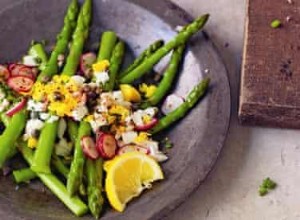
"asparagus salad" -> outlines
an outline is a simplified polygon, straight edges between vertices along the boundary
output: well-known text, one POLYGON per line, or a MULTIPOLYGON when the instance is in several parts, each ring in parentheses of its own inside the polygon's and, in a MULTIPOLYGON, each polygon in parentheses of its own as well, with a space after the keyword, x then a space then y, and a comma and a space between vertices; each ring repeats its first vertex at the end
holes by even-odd
POLYGON ((46 54, 43 43, 32 43, 27 54, 18 62, 0 65, 1 82, 0 87, 0 109, 2 122, 4 128, 0 138, 0 168, 4 167, 6 162, 17 154, 21 154, 29 167, 13 171, 14 180, 19 184, 38 177, 76 216, 81 216, 89 212, 98 219, 105 202, 121 213, 129 201, 138 196, 155 181, 165 179, 160 164, 169 158, 160 149, 159 141, 154 140, 152 136, 184 117, 205 93, 209 84, 209 78, 203 79, 184 99, 173 94, 167 96, 184 55, 185 44, 191 36, 203 28, 209 16, 203 15, 182 29, 175 38, 165 44, 162 39, 154 42, 125 70, 120 69, 125 53, 125 43, 112 31, 107 31, 102 34, 98 53, 84 51, 84 46, 88 37, 92 14, 92 0, 85 0, 81 8, 76 0, 72 0, 66 13, 63 27, 51 52, 46 54), (168 67, 162 75, 162 79, 153 84, 142 82, 145 73, 151 72, 153 67, 168 53, 172 53, 168 67))

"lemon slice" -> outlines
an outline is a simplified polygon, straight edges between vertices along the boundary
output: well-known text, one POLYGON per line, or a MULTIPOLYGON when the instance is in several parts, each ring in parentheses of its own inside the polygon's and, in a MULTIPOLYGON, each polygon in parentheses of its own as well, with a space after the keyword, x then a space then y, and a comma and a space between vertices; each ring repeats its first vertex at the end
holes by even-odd
POLYGON ((135 197, 139 196, 143 190, 151 187, 151 183, 155 181, 160 180, 164 178, 162 171, 159 165, 155 160, 148 156, 142 153, 136 152, 129 152, 116 157, 103 166, 107 174, 105 184, 105 188, 109 202, 114 209, 120 212, 123 212, 125 208, 127 203, 135 197))
POLYGON ((120 84, 120 89, 123 95, 125 100, 131 102, 139 102, 141 100, 141 96, 139 92, 132 86, 127 84, 122 84, 121 86, 120 84))

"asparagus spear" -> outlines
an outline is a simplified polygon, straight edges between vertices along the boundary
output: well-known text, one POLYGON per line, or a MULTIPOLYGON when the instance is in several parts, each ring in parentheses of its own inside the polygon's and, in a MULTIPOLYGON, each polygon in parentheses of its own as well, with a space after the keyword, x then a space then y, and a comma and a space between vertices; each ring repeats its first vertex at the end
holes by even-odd
POLYGON ((67 179, 69 172, 69 170, 62 161, 57 155, 53 155, 51 162, 56 171, 61 174, 61 175, 67 179))
POLYGON ((146 108, 148 107, 157 105, 164 97, 171 87, 180 63, 183 57, 183 53, 184 51, 185 45, 181 45, 173 51, 173 53, 168 67, 163 76, 163 78, 159 84, 153 95, 141 105, 142 108, 146 108))
POLYGON ((152 55, 149 58, 145 60, 137 67, 132 71, 123 77, 121 78, 119 82, 123 84, 130 84, 134 81, 139 78, 144 74, 152 69, 154 65, 158 63, 161 59, 163 57, 169 53, 172 50, 180 45, 185 44, 186 41, 194 34, 204 27, 209 17, 209 15, 207 14, 200 17, 190 24, 182 31, 172 40, 158 50, 152 55))
MULTIPOLYGON (((88 159, 86 164, 86 168, 85 172, 87 176, 87 184, 88 204, 91 212, 97 219, 101 212, 104 201, 102 194, 102 188, 103 166, 103 162, 101 158, 94 162, 88 159)), ((106 60, 110 60, 114 46, 116 42, 116 37, 115 33, 111 32, 104 32, 102 36, 100 49, 98 57, 98 61, 106 60)))
POLYGON ((68 120, 67 125, 68 134, 73 144, 74 143, 76 142, 76 140, 78 133, 78 126, 76 122, 71 120, 68 120))
POLYGON ((79 9, 79 5, 77 1, 78 0, 72 0, 72 1, 69 6, 64 19, 64 25, 60 33, 58 34, 57 39, 56 45, 54 49, 51 54, 50 58, 46 66, 46 67, 39 76, 38 79, 39 81, 44 80, 44 78, 52 77, 54 75, 58 73, 58 63, 57 58, 58 60, 59 55, 64 55, 68 47, 69 42, 72 36, 73 31, 76 26, 77 14, 78 16, 79 9))
MULTIPOLYGON (((87 206, 81 201, 79 197, 75 196, 73 197, 69 196, 69 195, 66 188, 63 183, 58 180, 55 176, 51 174, 47 174, 37 173, 37 175, 46 186, 64 203, 76 216, 81 216, 85 214, 88 210, 87 206)), ((32 150, 25 145, 19 143, 19 149, 25 159, 29 165, 32 163, 33 159, 33 154, 32 150)))
POLYGON ((14 115, 11 120, 8 127, 6 128, 4 132, 0 137, 0 170, 10 155, 14 150, 14 144, 17 140, 21 134, 25 126, 26 120, 26 113, 25 111, 21 111, 20 113, 14 115))
POLYGON ((6 127, 8 127, 9 124, 11 120, 12 119, 5 114, 3 112, 1 115, 1 120, 5 126, 6 127))
POLYGON ((58 127, 58 122, 56 121, 52 123, 46 123, 42 130, 40 134, 36 151, 34 155, 34 159, 32 163, 31 168, 34 172, 41 173, 51 173, 50 165, 51 157, 56 137, 56 131, 58 127))
POLYGON ((128 68, 120 74, 118 78, 122 78, 123 77, 132 71, 138 66, 145 60, 147 59, 155 52, 164 45, 164 41, 163 40, 159 40, 157 41, 156 41, 152 44, 140 54, 128 68))
POLYGON ((85 157, 82 150, 81 145, 81 141, 82 137, 90 135, 91 131, 91 128, 88 122, 82 121, 80 124, 78 132, 78 136, 75 143, 75 148, 73 161, 72 161, 70 170, 67 181, 67 188, 69 195, 73 196, 76 192, 78 192, 79 188, 82 183, 84 165, 85 161, 85 157))
POLYGON ((99 52, 98 56, 97 61, 108 60, 110 60, 113 50, 117 41, 117 37, 115 33, 111 31, 105 31, 107 32, 103 32, 101 39, 101 43, 99 52))
POLYGON ((87 190, 88 196, 88 205, 91 212, 96 219, 98 219, 102 210, 103 205, 104 201, 102 194, 102 183, 103 173, 98 171, 103 169, 103 160, 101 159, 94 161, 87 159, 86 164, 86 170, 88 186, 87 190))
MULTIPOLYGON (((91 19, 92 7, 92 0, 86 0, 84 4, 81 9, 78 19, 77 25, 73 35, 73 41, 71 46, 69 55, 67 59, 66 64, 62 73, 70 76, 75 74, 78 65, 85 41, 88 37, 89 25, 91 19)), ((51 172, 50 167, 50 162, 55 140, 56 136, 56 133, 58 125, 58 121, 50 123, 46 123, 41 133, 38 144, 37 149, 35 153, 34 160, 32 164, 31 169, 36 172, 49 173, 51 172)))
MULTIPOLYGON (((36 173, 29 168, 24 168, 22 169, 13 171, 13 175, 16 182, 17 183, 29 182, 31 180, 37 177, 36 173)), ((51 162, 52 164, 55 169, 62 175, 66 178, 67 178, 69 171, 69 170, 64 164, 59 157, 55 156, 53 156, 51 162)))
POLYGON ((113 90, 115 86, 115 82, 117 77, 117 75, 122 63, 125 51, 125 46, 124 42, 120 41, 116 44, 116 45, 112 53, 111 60, 110 58, 109 76, 109 81, 105 84, 104 89, 106 91, 111 91, 113 90))
POLYGON ((38 59, 39 67, 40 70, 44 70, 46 67, 48 60, 48 58, 43 45, 40 43, 34 43, 30 48, 28 54, 38 59))
POLYGON ((73 35, 73 40, 70 48, 70 52, 67 58, 67 60, 63 70, 63 74, 71 76, 75 74, 77 69, 84 46, 84 44, 88 37, 90 24, 92 13, 92 0, 86 0, 82 7, 82 8, 79 15, 76 28, 73 35))
POLYGON ((159 132, 164 129, 165 129, 175 122, 184 117, 190 109, 194 107, 197 102, 201 99, 207 90, 209 85, 210 80, 211 79, 207 78, 203 80, 196 86, 193 89, 189 94, 185 102, 182 104, 176 109, 161 119, 160 119, 158 123, 154 128, 150 130, 150 133, 154 134, 159 132))
POLYGON ((28 182, 33 179, 37 177, 36 173, 34 172, 29 168, 24 168, 22 169, 13 171, 13 174, 15 182, 19 184, 21 183, 28 182))

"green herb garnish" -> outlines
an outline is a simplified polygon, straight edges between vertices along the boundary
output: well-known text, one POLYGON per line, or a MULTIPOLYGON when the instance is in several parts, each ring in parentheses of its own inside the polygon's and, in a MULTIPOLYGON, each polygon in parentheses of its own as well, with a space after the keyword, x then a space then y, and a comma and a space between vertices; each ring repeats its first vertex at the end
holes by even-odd
POLYGON ((277 184, 272 180, 268 177, 269 178, 264 179, 262 184, 260 185, 259 190, 259 194, 260 196, 264 196, 264 195, 268 194, 269 190, 271 190, 275 188, 276 188, 277 184))
POLYGON ((173 147, 173 144, 167 136, 162 142, 162 145, 167 149, 169 149, 173 147))

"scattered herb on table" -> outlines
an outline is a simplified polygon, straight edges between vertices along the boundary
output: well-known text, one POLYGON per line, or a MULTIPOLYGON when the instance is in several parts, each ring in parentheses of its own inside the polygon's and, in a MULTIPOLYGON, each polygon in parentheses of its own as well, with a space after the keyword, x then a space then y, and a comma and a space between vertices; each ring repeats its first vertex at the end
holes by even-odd
POLYGON ((260 185, 259 190, 259 194, 260 196, 264 196, 270 192, 268 191, 275 189, 277 185, 276 182, 275 182, 268 177, 265 179, 264 179, 262 184, 260 185))

